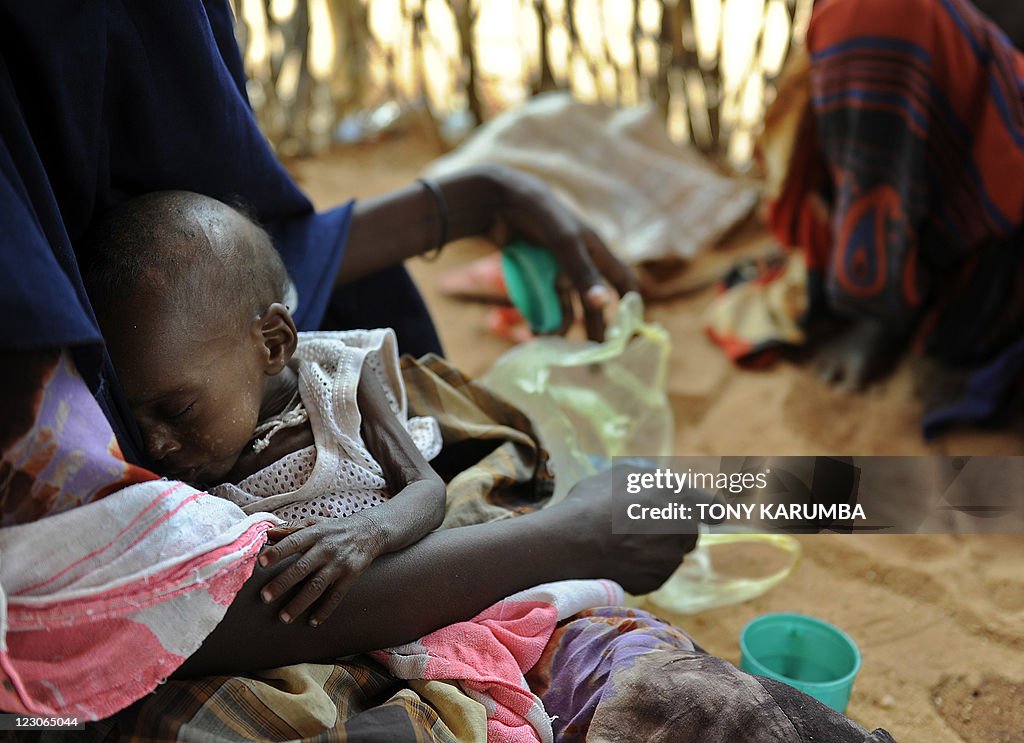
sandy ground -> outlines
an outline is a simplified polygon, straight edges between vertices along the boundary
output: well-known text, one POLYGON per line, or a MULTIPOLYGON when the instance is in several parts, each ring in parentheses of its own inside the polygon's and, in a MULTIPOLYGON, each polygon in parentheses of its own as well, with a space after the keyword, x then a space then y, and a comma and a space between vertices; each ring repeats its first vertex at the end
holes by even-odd
MULTIPOLYGON (((674 620, 691 632, 709 651, 738 663, 738 634, 747 621, 765 612, 794 611, 816 615, 845 629, 858 642, 865 660, 847 713, 870 729, 884 726, 900 741, 1024 743, 1024 536, 938 536, 820 535, 801 537, 804 555, 794 574, 773 592, 747 603, 674 620)), ((900 454, 1024 454, 1024 433, 960 431, 929 444, 922 441, 918 430, 919 410, 907 368, 862 395, 846 395, 828 388, 802 367, 784 363, 768 371, 739 371, 704 337, 700 317, 712 293, 708 290, 650 306, 648 315, 669 329, 674 343, 669 393, 676 419, 675 454, 843 454, 847 455, 900 454)), ((352 196, 367 197, 409 182, 437 151, 427 142, 413 136, 290 163, 290 168, 319 207, 330 206, 352 196)), ((436 263, 413 260, 410 265, 432 311, 449 359, 471 375, 484 371, 509 345, 485 330, 485 306, 457 302, 440 295, 435 286, 441 272, 487 252, 485 245, 450 246, 436 263)), ((728 252, 707 259, 724 263, 732 257, 728 252)), ((751 244, 749 230, 740 241, 751 244)))

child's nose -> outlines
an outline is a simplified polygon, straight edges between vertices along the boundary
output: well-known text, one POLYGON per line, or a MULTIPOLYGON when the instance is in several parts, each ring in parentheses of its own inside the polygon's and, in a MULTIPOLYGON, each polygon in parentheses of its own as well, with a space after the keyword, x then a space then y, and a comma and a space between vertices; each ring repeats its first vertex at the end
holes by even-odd
POLYGON ((181 449, 181 445, 173 435, 162 426, 154 426, 147 431, 146 436, 146 441, 147 451, 149 455, 153 460, 158 461, 162 460, 181 449))

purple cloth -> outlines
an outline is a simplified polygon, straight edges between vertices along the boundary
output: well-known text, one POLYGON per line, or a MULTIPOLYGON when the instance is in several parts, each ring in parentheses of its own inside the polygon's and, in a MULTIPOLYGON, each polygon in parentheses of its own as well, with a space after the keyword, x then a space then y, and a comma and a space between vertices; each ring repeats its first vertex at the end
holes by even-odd
POLYGON ((890 735, 881 729, 871 733, 842 715, 796 689, 773 680, 747 674, 721 658, 708 655, 685 632, 644 611, 614 606, 584 611, 559 625, 538 665, 526 676, 531 687, 541 698, 553 722, 556 739, 562 742, 641 740, 681 743, 759 743, 828 741, 832 743, 894 743, 890 735))

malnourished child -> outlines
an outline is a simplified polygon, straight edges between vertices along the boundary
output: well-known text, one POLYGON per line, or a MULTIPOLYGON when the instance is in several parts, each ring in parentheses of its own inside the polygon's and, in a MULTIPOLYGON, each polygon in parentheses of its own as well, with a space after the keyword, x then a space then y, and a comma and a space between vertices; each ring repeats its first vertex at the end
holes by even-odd
POLYGON ((133 199, 111 212, 93 231, 86 247, 85 279, 114 364, 155 469, 163 475, 205 486, 250 511, 269 511, 290 522, 269 532, 271 540, 280 540, 277 558, 306 553, 263 590, 264 599, 273 602, 304 579, 304 585, 281 613, 287 622, 317 602, 309 622, 319 624, 337 605, 352 580, 377 556, 410 545, 438 526, 444 516, 445 486, 428 462, 442 447, 437 422, 430 418, 408 419, 395 338, 392 330, 298 333, 287 304, 290 281, 267 233, 240 212, 214 199, 187 192, 160 192, 133 199))

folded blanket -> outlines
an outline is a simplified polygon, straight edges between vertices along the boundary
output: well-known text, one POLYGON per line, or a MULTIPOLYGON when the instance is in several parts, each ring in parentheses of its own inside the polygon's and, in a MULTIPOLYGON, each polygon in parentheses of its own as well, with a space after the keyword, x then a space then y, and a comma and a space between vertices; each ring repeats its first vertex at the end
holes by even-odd
POLYGON ((117 712, 152 690, 196 650, 221 619, 238 589, 250 575, 267 530, 276 520, 264 513, 247 517, 235 505, 182 484, 156 480, 125 488, 103 499, 42 520, 0 530, 0 664, 4 679, 0 692, 0 708, 16 713, 77 715, 92 721, 117 712))
POLYGON ((712 246, 750 214, 759 196, 755 188, 721 175, 702 157, 673 143, 666 132, 663 118, 652 103, 623 109, 574 101, 568 94, 559 92, 537 96, 483 125, 465 144, 431 164, 427 171, 433 175, 451 173, 476 164, 505 164, 540 177, 585 218, 620 259, 630 264, 667 258, 690 259, 712 246))

